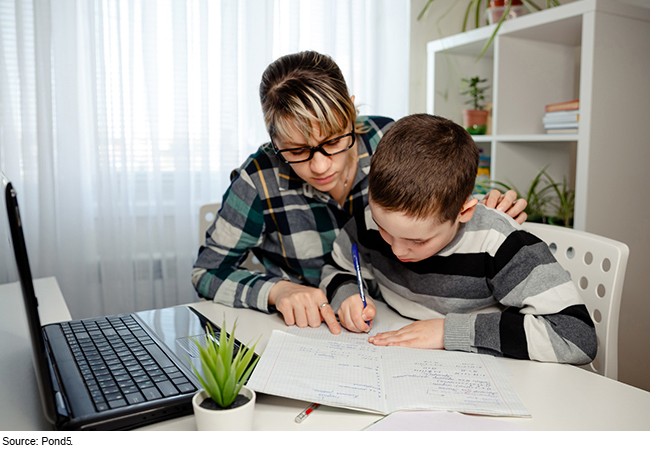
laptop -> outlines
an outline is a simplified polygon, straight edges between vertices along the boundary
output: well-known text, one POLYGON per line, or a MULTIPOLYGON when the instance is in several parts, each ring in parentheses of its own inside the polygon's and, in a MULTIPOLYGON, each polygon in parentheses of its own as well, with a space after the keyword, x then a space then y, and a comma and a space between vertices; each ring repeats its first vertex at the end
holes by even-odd
MULTIPOLYGON (((125 430, 193 413, 191 398, 201 387, 192 370, 192 364, 202 373, 200 357, 193 339, 204 345, 207 324, 211 324, 218 340, 220 328, 192 308, 183 306, 58 323, 41 325, 15 189, 0 171, 4 188, 9 225, 32 344, 34 366, 42 403, 46 418, 59 430, 125 430)), ((241 344, 236 340, 235 354, 241 344)))

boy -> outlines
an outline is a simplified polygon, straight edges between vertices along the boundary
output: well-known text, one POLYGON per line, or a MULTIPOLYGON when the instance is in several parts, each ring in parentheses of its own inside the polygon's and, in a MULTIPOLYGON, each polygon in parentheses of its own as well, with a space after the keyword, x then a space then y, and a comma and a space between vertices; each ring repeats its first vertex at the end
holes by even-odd
POLYGON ((504 214, 476 203, 471 197, 478 166, 478 149, 468 132, 453 122, 439 117, 419 113, 397 121, 382 138, 372 159, 369 180, 369 206, 365 213, 348 222, 335 241, 331 257, 323 268, 320 287, 327 295, 343 326, 353 332, 369 331, 366 321, 374 317, 376 310, 370 298, 365 309, 359 295, 351 254, 351 244, 358 244, 364 279, 368 281, 373 295, 379 296, 403 316, 419 320, 397 331, 382 333, 368 339, 372 344, 467 351, 534 360, 587 365, 595 357, 597 346, 594 325, 569 275, 555 260, 545 243, 533 235, 518 229, 518 224, 504 214))

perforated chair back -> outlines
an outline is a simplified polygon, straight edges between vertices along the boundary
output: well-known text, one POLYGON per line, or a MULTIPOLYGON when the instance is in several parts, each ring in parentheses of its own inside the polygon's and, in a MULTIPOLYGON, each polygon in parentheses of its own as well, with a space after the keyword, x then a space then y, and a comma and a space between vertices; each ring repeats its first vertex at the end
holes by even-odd
MULTIPOLYGON (((221 203, 214 203, 210 204, 206 204, 200 207, 199 218, 199 245, 202 246, 205 242, 207 230, 212 224, 217 214, 221 207, 221 203)), ((247 258, 243 264, 245 268, 251 271, 255 271, 264 272, 264 267, 252 253, 249 253, 247 258)))
POLYGON ((211 204, 207 204, 200 207, 199 220, 199 245, 201 246, 205 243, 206 237, 206 233, 208 229, 212 224, 221 206, 221 203, 213 203, 211 204))
POLYGON ((557 261, 568 271, 580 294, 594 322, 598 339, 598 352, 593 362, 583 368, 617 380, 618 366, 618 334, 620 303, 629 250, 626 244, 594 234, 563 227, 528 222, 523 224, 523 229, 535 235, 548 244, 557 261))

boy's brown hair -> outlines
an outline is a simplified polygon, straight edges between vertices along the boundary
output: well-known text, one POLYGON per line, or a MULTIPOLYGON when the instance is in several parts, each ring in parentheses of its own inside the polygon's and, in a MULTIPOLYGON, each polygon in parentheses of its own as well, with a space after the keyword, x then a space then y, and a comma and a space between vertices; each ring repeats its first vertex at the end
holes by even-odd
POLYGON ((416 114, 402 118, 393 125, 380 141, 372 157, 369 178, 369 191, 372 201, 387 211, 401 212, 418 219, 436 216, 441 223, 456 219, 473 190, 477 173, 479 154, 477 146, 469 133, 461 126, 442 117, 425 114, 416 114))

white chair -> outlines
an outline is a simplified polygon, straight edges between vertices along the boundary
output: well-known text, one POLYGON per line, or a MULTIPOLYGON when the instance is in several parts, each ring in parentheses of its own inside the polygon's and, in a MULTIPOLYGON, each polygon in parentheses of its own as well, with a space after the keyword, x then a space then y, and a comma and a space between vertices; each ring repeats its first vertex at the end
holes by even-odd
POLYGON ((548 244, 557 261, 568 271, 577 287, 594 322, 598 339, 598 351, 593 363, 582 367, 616 380, 618 372, 618 332, 620 303, 629 250, 626 244, 594 234, 563 227, 528 222, 523 224, 523 229, 535 235, 548 244))
MULTIPOLYGON (((221 207, 221 203, 215 203, 211 204, 207 204, 200 207, 199 228, 199 245, 203 245, 205 242, 205 236, 206 232, 211 225, 215 218, 217 213, 221 207)), ((249 253, 247 258, 243 264, 244 267, 251 271, 255 271, 264 272, 264 267, 252 253, 249 253)))

